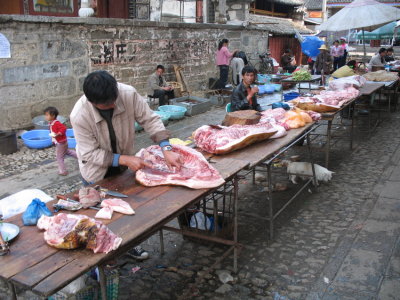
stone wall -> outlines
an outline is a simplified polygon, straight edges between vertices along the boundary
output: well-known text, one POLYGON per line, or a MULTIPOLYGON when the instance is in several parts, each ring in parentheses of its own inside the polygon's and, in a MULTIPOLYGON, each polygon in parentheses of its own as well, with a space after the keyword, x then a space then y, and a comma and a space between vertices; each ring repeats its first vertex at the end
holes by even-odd
POLYGON ((231 41, 230 49, 244 49, 248 52, 259 52, 266 47, 268 33, 260 30, 249 30, 243 27, 236 26, 205 24, 184 24, 147 22, 136 22, 131 20, 111 19, 56 18, 28 16, 10 16, 2 15, 0 19, 0 32, 6 36, 11 44, 11 59, 0 59, 0 126, 0 130, 23 128, 31 125, 31 120, 34 116, 42 114, 42 110, 49 105, 58 107, 63 115, 69 115, 74 103, 82 93, 81 87, 84 79, 88 72, 103 69, 109 71, 120 81, 134 86, 145 97, 146 80, 157 64, 165 64, 167 80, 176 81, 172 64, 178 64, 185 68, 183 72, 191 90, 206 90, 209 77, 217 76, 217 69, 213 62, 218 40, 225 37, 231 41))

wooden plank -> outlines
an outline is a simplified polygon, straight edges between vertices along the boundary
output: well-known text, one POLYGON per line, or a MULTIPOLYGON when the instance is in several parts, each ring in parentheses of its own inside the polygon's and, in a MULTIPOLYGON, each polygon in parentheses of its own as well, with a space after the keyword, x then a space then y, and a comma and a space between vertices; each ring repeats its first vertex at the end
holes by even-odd
POLYGON ((276 139, 271 139, 254 144, 247 147, 243 149, 235 151, 231 153, 224 155, 224 157, 231 158, 248 162, 250 169, 270 157, 277 151, 288 145, 303 134, 307 130, 311 128, 315 122, 307 124, 303 128, 293 129, 289 130, 287 135, 283 137, 276 139))
MULTIPOLYGON (((99 264, 104 261, 116 256, 124 252, 137 243, 142 235, 148 235, 158 230, 174 216, 178 214, 182 209, 195 202, 200 197, 208 193, 208 189, 194 190, 182 187, 169 188, 169 190, 153 200, 138 208, 136 218, 130 218, 126 216, 110 224, 109 228, 124 239, 120 248, 108 254, 104 254, 88 255, 81 252, 82 258, 73 260, 57 270, 36 286, 33 290, 37 293, 46 296, 50 295, 58 289, 62 287, 94 266, 99 264), (64 274, 73 274, 67 278, 64 274)), ((247 163, 224 158, 217 158, 216 166, 224 178, 228 178, 237 173, 247 165, 247 163)))

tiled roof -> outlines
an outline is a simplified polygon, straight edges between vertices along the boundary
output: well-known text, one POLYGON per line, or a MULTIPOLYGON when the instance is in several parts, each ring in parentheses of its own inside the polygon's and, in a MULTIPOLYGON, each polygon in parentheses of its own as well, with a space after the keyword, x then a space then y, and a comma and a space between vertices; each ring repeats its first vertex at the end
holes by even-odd
MULTIPOLYGON (((305 7, 309 10, 321 10, 322 8, 322 0, 304 0, 305 4, 305 7)), ((338 5, 343 4, 343 6, 352 2, 352 0, 327 0, 327 5, 333 5, 337 6, 338 5)), ((382 3, 395 4, 400 6, 400 1, 398 0, 397 1, 391 0, 375 0, 382 3)))
POLYGON ((272 33, 279 35, 295 35, 295 29, 302 34, 310 34, 314 33, 313 31, 292 21, 291 19, 265 16, 250 14, 249 19, 250 25, 257 28, 261 28, 272 33))
POLYGON ((322 1, 320 0, 305 0, 305 7, 309 10, 321 10, 322 8, 322 1))
POLYGON ((304 4, 304 0, 275 0, 275 3, 278 3, 288 5, 297 6, 302 5, 304 4))

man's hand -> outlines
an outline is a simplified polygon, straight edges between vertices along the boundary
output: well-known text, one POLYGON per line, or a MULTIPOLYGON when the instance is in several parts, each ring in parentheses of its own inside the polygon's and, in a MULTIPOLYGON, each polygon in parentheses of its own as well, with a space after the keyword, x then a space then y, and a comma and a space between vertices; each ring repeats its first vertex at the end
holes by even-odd
POLYGON ((136 171, 142 168, 146 167, 150 168, 152 167, 151 164, 150 164, 146 162, 142 159, 138 157, 134 156, 122 155, 119 158, 119 164, 125 166, 134 171, 136 171))
POLYGON ((251 88, 250 93, 251 95, 255 95, 254 94, 259 92, 259 90, 257 86, 255 86, 251 88))
POLYGON ((180 169, 183 164, 183 159, 179 154, 172 151, 163 151, 163 154, 167 164, 170 169, 172 169, 174 166, 177 170, 181 170, 180 169))

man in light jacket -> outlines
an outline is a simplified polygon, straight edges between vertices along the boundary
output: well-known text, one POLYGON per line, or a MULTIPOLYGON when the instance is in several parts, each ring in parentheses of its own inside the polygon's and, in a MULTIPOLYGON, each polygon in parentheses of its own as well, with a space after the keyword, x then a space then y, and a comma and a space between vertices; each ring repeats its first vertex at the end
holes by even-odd
POLYGON ((85 94, 76 103, 71 113, 70 117, 77 143, 76 147, 79 163, 80 172, 84 180, 88 183, 94 183, 106 177, 120 173, 124 169, 129 168, 135 171, 146 166, 145 162, 134 155, 135 120, 151 135, 154 142, 159 143, 162 148, 166 159, 170 166, 180 167, 180 158, 172 149, 168 141, 170 134, 165 128, 159 117, 151 110, 146 102, 136 91, 132 86, 116 82, 115 78, 105 71, 96 71, 89 74, 84 81, 83 89, 85 94))
POLYGON ((168 100, 174 98, 174 92, 172 87, 168 85, 164 78, 163 74, 165 70, 164 66, 160 65, 157 65, 156 70, 154 73, 150 75, 147 81, 147 91, 148 95, 159 99, 159 104, 160 106, 165 105, 170 101, 168 100))

